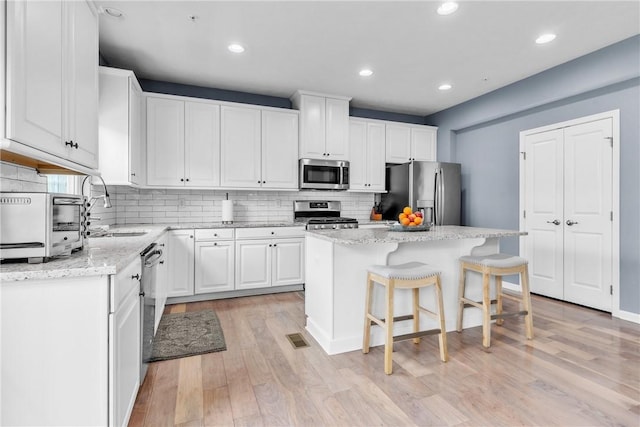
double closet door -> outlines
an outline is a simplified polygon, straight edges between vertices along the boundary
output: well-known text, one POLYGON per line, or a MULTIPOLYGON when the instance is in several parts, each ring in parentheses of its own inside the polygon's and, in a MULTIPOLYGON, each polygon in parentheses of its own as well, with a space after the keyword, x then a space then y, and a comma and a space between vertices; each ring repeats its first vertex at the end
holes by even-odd
POLYGON ((567 127, 524 135, 524 183, 525 227, 528 234, 525 240, 525 255, 530 262, 531 292, 607 311, 612 310, 612 241, 613 209, 612 205, 613 121, 610 117, 567 127))

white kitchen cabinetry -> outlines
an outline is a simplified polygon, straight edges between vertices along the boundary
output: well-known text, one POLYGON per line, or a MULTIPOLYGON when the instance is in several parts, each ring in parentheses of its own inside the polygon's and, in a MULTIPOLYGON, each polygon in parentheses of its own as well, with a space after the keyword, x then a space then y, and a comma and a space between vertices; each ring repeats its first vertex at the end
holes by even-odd
POLYGON ((195 294, 199 294, 223 291, 229 291, 234 289, 235 246, 233 229, 204 229, 195 231, 195 294))
POLYGON ((99 127, 99 158, 100 170, 102 177, 108 185, 143 185, 145 176, 143 168, 145 163, 142 157, 145 140, 145 102, 142 90, 133 72, 126 70, 104 67, 100 67, 99 127))
POLYGON ((236 289, 246 289, 270 287, 304 283, 304 227, 279 227, 273 228, 238 229, 236 235, 236 289))
POLYGON ((300 131, 299 154, 300 158, 349 160, 349 102, 351 98, 330 96, 302 91, 297 91, 291 99, 293 106, 300 111, 300 131))
POLYGON ((349 190, 354 191, 360 191, 381 192, 385 191, 385 124, 381 122, 355 119, 350 119, 350 177, 349 190))
POLYGON ((298 128, 299 116, 298 112, 263 110, 261 126, 262 142, 262 159, 261 164, 262 188, 287 189, 298 189, 298 128))
POLYGON ((110 395, 109 402, 112 425, 121 426, 127 425, 133 408, 140 384, 141 345, 140 326, 140 286, 141 264, 138 256, 134 261, 115 276, 110 276, 112 295, 111 301, 112 305, 109 316, 109 329, 110 333, 109 348, 109 371, 110 395))
MULTIPOLYGON (((12 1, 7 3, 7 83, 6 134, 7 138, 43 152, 43 158, 49 159, 48 154, 93 170, 98 168, 98 18, 94 7, 85 1, 64 2, 56 1, 42 2, 12 1)), ((30 154, 36 157, 38 152, 30 154)))
POLYGON ((168 187, 219 187, 220 108, 217 104, 186 101, 169 98, 148 96, 147 101, 147 184, 168 187))
POLYGON ((386 163, 406 163, 413 160, 418 161, 436 161, 437 137, 437 128, 429 126, 413 125, 391 122, 387 122, 386 127, 386 163))
POLYGON ((168 297, 189 296, 194 294, 194 230, 171 230, 168 234, 168 255, 166 259, 168 271, 168 297))

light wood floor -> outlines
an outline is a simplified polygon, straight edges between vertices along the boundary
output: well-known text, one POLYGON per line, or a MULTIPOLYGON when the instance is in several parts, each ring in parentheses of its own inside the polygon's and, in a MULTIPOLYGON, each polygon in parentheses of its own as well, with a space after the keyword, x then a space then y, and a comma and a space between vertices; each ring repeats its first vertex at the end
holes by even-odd
POLYGON ((514 425, 575 426, 640 425, 640 325, 612 318, 608 314, 540 297, 533 297, 535 338, 532 342, 525 339, 522 318, 506 319, 503 327, 492 326, 492 348, 486 352, 481 347, 481 327, 448 333, 450 362, 444 364, 438 359, 437 336, 424 337, 420 346, 408 341, 395 344, 393 375, 388 376, 383 373, 383 348, 375 346, 367 356, 358 351, 328 357, 304 330, 304 305, 302 293, 292 293, 174 305, 166 308, 171 312, 214 309, 220 318, 227 344, 227 351, 151 364, 147 377, 139 392, 129 426, 361 426, 384 425, 510 426, 514 425), (311 344, 310 348, 294 349, 284 335, 301 331, 311 344))

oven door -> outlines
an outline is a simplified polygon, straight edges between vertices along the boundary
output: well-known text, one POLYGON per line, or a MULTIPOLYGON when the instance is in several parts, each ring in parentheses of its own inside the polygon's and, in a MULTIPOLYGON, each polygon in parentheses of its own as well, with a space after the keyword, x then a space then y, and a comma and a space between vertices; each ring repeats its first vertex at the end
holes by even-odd
POLYGON ((51 256, 68 252, 72 250, 83 246, 83 222, 85 205, 83 197, 53 196, 51 203, 51 256))
POLYGON ((345 161, 335 161, 308 159, 300 159, 300 189, 331 190, 344 190, 348 189, 348 172, 349 162, 345 161))

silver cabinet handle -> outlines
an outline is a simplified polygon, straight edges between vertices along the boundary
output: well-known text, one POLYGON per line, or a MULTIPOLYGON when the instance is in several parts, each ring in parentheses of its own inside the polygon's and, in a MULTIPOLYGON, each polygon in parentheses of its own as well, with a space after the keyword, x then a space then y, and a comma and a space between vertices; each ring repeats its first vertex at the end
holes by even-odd
POLYGON ((554 221, 546 221, 547 223, 551 223, 557 226, 558 224, 559 226, 561 222, 557 219, 552 220, 554 221))
POLYGON ((576 221, 567 220, 566 223, 567 226, 571 226, 575 224, 578 224, 578 222, 576 221))

